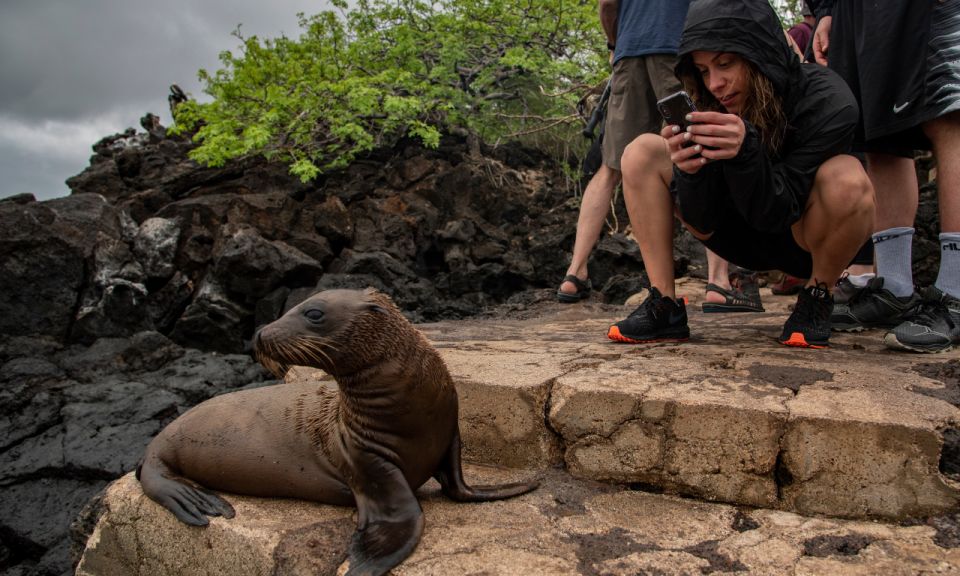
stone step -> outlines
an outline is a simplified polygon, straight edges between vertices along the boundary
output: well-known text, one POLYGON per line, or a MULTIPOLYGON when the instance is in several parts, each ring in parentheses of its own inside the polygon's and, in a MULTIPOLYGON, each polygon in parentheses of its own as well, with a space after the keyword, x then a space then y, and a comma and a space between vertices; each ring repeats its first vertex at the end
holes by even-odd
MULTIPOLYGON (((743 505, 852 518, 877 517, 895 519, 941 513, 954 507, 960 497, 959 485, 939 470, 960 471, 960 459, 950 443, 944 451, 944 437, 955 443, 960 415, 960 354, 953 352, 932 356, 895 352, 883 348, 881 331, 833 335, 828 351, 783 348, 774 341, 794 299, 764 292, 765 314, 702 314, 697 303, 703 284, 692 282, 686 286, 693 337, 689 343, 636 346, 613 343, 604 337, 608 325, 626 313, 624 308, 585 304, 557 308, 552 314, 523 321, 480 321, 428 324, 420 327, 443 355, 458 387, 465 460, 516 468, 542 468, 561 464, 579 478, 633 485, 676 494, 743 505)), ((298 367, 287 379, 325 378, 322 372, 298 367)))
MULTIPOLYGON (((960 574, 960 528, 955 515, 912 525, 807 517, 784 511, 744 508, 636 491, 620 486, 575 479, 562 470, 543 471, 539 489, 513 500, 474 504, 455 503, 443 497, 433 480, 417 492, 425 515, 425 531, 414 553, 390 572, 395 576, 427 576, 461 574, 503 575, 666 574, 738 573, 771 576, 805 574, 873 575, 960 574)), ((343 561, 356 521, 355 509, 288 500, 227 496, 237 511, 233 519, 214 518, 205 529, 180 524, 169 512, 145 497, 132 473, 109 486, 102 505, 104 510, 75 573, 79 576, 230 575, 258 576, 335 574, 343 561)), ((529 474, 467 465, 465 475, 469 483, 496 483, 524 478, 529 474)))
POLYGON ((960 471, 956 442, 960 420, 960 352, 926 355, 890 351, 883 346, 881 330, 850 334, 834 333, 828 350, 792 349, 775 342, 795 297, 777 297, 764 289, 765 314, 704 314, 698 310, 704 284, 692 281, 680 288, 688 297, 692 339, 689 343, 634 346, 614 343, 605 338, 606 328, 630 309, 592 304, 556 305, 550 314, 529 320, 449 322, 420 326, 441 352, 454 377, 461 400, 461 427, 466 460, 511 467, 541 468, 561 464, 577 477, 632 485, 705 499, 810 514, 850 517, 903 518, 941 513, 957 505, 959 485, 939 470, 960 471))

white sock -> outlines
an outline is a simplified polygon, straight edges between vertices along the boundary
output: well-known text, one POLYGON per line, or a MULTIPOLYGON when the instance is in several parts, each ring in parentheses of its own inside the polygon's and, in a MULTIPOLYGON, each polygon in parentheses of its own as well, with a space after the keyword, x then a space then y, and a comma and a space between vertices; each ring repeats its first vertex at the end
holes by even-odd
POLYGON ((939 271, 935 286, 942 291, 956 298, 960 298, 960 233, 941 233, 939 236, 941 248, 941 257, 939 271))
POLYGON ((875 277, 875 273, 865 273, 858 275, 847 275, 847 279, 850 283, 859 288, 865 287, 870 280, 875 277))
POLYGON ((877 276, 883 277, 883 288, 891 292, 894 296, 901 297, 910 296, 914 290, 912 275, 912 240, 914 233, 914 227, 895 227, 872 234, 874 246, 877 276))

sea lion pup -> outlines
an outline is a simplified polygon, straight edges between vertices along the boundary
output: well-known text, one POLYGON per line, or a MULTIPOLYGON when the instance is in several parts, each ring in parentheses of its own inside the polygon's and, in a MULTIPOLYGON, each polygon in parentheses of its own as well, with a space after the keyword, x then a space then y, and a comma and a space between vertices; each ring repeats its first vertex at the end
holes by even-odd
POLYGON ((438 480, 445 495, 457 501, 487 501, 517 496, 536 488, 537 481, 476 488, 466 485, 461 470, 457 393, 445 364, 428 340, 403 317, 388 295, 372 290, 329 290, 312 296, 263 329, 255 337, 256 359, 281 378, 290 365, 317 366, 333 376, 338 387, 323 383, 285 384, 225 394, 199 404, 170 424, 149 444, 137 474, 145 493, 188 525, 207 525, 207 516, 233 517, 234 511, 227 502, 207 489, 259 496, 288 497, 358 507, 358 525, 349 546, 346 574, 384 574, 414 551, 423 530, 422 511, 413 492, 432 476, 438 480))

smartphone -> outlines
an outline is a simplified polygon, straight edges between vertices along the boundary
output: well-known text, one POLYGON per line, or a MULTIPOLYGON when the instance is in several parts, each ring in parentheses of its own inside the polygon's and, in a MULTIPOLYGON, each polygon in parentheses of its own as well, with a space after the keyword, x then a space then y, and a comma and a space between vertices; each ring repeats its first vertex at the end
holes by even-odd
POLYGON ((680 126, 681 131, 685 131, 687 127, 690 123, 686 120, 686 115, 696 110, 695 106, 691 98, 686 92, 682 90, 657 101, 657 107, 661 114, 667 125, 676 125, 680 126))

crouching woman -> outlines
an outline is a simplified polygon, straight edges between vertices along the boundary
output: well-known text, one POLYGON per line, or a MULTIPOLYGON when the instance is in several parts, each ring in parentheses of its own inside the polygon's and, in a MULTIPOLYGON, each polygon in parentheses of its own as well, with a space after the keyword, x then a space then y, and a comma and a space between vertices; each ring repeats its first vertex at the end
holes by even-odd
POLYGON ((610 327, 608 338, 629 343, 688 339, 689 331, 684 303, 675 296, 672 237, 674 215, 711 250, 731 262, 753 270, 778 269, 800 278, 809 278, 778 340, 784 345, 815 348, 828 346, 833 286, 873 229, 874 191, 861 163, 849 154, 859 114, 855 99, 841 78, 825 67, 802 64, 786 43, 778 18, 766 0, 693 0, 687 16, 675 71, 698 109, 689 114, 690 127, 666 126, 660 134, 642 134, 626 148, 622 161, 624 195, 634 235, 638 241, 651 286, 650 296, 625 319, 610 327))

